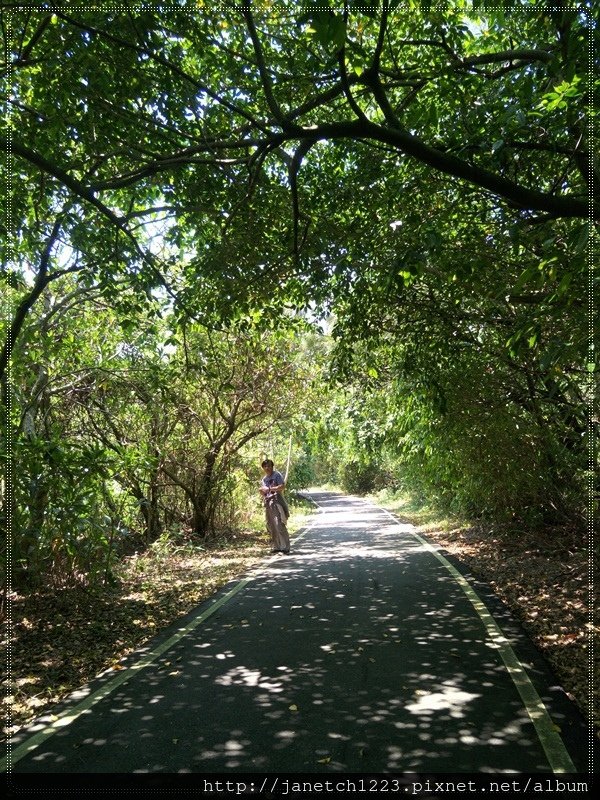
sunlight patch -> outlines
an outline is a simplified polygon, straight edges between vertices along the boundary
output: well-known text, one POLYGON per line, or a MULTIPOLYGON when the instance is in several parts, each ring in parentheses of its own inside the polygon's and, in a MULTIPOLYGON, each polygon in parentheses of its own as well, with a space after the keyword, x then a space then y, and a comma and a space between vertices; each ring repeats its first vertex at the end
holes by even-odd
POLYGON ((482 695, 474 694, 459 690, 455 687, 447 687, 442 690, 444 691, 423 693, 413 702, 404 707, 411 713, 419 715, 430 715, 439 711, 447 711, 452 718, 460 718, 464 716, 464 706, 482 695))

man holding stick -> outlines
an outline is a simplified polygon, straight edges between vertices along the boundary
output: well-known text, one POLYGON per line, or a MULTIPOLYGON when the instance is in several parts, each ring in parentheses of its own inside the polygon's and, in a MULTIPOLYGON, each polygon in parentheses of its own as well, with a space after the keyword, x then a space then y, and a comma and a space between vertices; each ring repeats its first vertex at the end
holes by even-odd
POLYGON ((263 498, 265 509, 267 529, 271 536, 272 552, 280 552, 288 555, 290 551, 290 543, 286 523, 290 513, 282 493, 285 487, 285 482, 281 473, 274 469, 274 462, 270 459, 265 459, 261 465, 264 473, 259 490, 263 498))

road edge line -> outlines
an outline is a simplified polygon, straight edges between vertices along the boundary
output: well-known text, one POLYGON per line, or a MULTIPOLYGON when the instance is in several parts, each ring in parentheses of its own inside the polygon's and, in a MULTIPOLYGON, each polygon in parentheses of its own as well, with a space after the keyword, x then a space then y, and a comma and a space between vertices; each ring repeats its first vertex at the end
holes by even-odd
MULTIPOLYGON (((480 597, 472 585, 440 551, 436 546, 418 534, 414 529, 409 532, 442 563, 459 585, 481 620, 488 635, 498 652, 517 690, 525 708, 534 726, 537 735, 553 773, 559 774, 564 773, 576 774, 577 771, 562 738, 556 730, 549 713, 545 705, 509 641, 485 603, 480 597)), ((385 513, 398 524, 404 524, 391 512, 375 503, 371 504, 385 513)))
MULTIPOLYGON (((55 720, 45 724, 43 728, 35 732, 0 760, 0 771, 10 775, 12 765, 36 749, 51 736, 73 722, 141 670, 147 667, 225 604, 251 582, 257 578, 263 569, 277 559, 276 555, 258 564, 246 577, 242 578, 224 595, 216 600, 204 611, 166 640, 151 650, 134 664, 125 669, 107 683, 77 703, 72 708, 66 709, 56 716, 55 720)), ((318 512, 307 525, 293 536, 293 543, 303 537, 314 525, 323 512, 321 507, 315 503, 318 512)), ((82 691, 83 687, 76 690, 74 694, 82 691)), ((101 677, 104 672, 95 677, 101 677)), ((35 725, 35 721, 29 724, 35 725)))

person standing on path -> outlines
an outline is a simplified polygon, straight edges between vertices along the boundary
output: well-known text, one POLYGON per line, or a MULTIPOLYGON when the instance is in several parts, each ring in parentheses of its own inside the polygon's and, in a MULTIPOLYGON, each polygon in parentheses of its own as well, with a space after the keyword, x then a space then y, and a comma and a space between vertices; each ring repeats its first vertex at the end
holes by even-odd
POLYGON ((281 473, 274 469, 274 462, 270 459, 266 459, 261 464, 264 474, 261 483, 260 492, 264 500, 267 529, 271 537, 272 547, 272 552, 281 552, 288 555, 290 551, 290 543, 286 523, 290 513, 282 493, 285 487, 285 482, 281 473))

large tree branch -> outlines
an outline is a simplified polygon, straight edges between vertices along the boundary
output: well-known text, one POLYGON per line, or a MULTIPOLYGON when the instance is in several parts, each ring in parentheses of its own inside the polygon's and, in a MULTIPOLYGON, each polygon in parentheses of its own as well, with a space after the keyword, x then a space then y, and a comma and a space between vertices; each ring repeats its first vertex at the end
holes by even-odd
POLYGON ((0 356, 0 380, 3 380, 13 349, 29 311, 51 281, 59 275, 48 274, 48 270, 52 251, 58 237, 63 220, 60 216, 56 221, 45 245, 40 261, 39 268, 33 288, 23 299, 17 308, 6 337, 0 356))
POLYGON ((542 142, 526 142, 508 139, 504 143, 505 146, 516 149, 547 152, 555 154, 560 154, 572 157, 576 157, 578 153, 582 154, 582 151, 577 151, 576 148, 570 148, 565 146, 546 144, 542 142))
MULTIPOLYGON (((342 86, 344 94, 351 108, 358 118, 367 121, 367 117, 356 101, 352 93, 350 82, 346 67, 346 48, 344 43, 338 53, 338 63, 342 86)), ((344 10, 344 22, 347 22, 348 11, 346 3, 344 10)))
POLYGON ((370 68, 373 73, 378 73, 381 65, 381 57, 385 41, 385 36, 387 28, 389 7, 387 0, 383 0, 383 5, 377 41, 370 68))
POLYGON ((29 148, 16 139, 12 143, 12 152, 31 163, 47 174, 54 177, 81 199, 92 205, 102 213, 109 221, 130 236, 126 227, 124 218, 118 216, 106 206, 95 196, 93 191, 57 165, 50 162, 39 153, 29 148))
POLYGON ((418 47, 429 46, 443 49, 450 57, 456 66, 468 66, 492 63, 505 63, 515 61, 539 61, 546 63, 552 59, 553 55, 550 49, 514 49, 483 54, 466 58, 460 58, 442 37, 442 40, 428 39, 408 39, 397 42, 399 47, 409 46, 418 47))
POLYGON ((371 90, 375 99, 384 115, 387 124, 392 128, 398 130, 403 128, 390 103, 380 79, 378 72, 370 69, 364 73, 364 82, 371 90))
MULTIPOLYGON (((40 325, 47 329, 49 326, 49 321, 57 314, 63 314, 82 303, 99 301, 102 297, 104 288, 100 283, 93 286, 79 288, 66 295, 61 301, 51 308, 49 312, 41 319, 40 325)), ((52 273, 52 279, 70 272, 81 271, 86 267, 79 266, 70 270, 64 270, 52 273)), ((118 286, 126 286, 126 280, 114 282, 118 286)))
MULTIPOLYGON (((301 130, 301 134, 277 134, 272 136, 279 144, 288 139, 302 138, 309 140, 361 139, 378 141, 392 146, 398 152, 409 155, 443 173, 465 180, 502 198, 517 207, 525 210, 544 211, 556 217, 575 218, 589 218, 590 206, 586 201, 565 195, 559 196, 548 194, 528 188, 482 168, 468 163, 452 155, 433 148, 406 131, 389 126, 380 126, 374 123, 358 120, 329 123, 301 130)), ((594 219, 600 220, 600 211, 594 203, 591 208, 594 219)))
POLYGON ((255 429, 246 434, 231 448, 230 455, 236 453, 248 442, 265 432, 271 425, 255 429))
MULTIPOLYGON (((112 211, 97 198, 92 190, 61 168, 50 162, 38 153, 34 151, 17 141, 12 141, 12 151, 48 174, 54 177, 81 199, 86 201, 96 208, 121 232, 129 239, 140 258, 147 266, 158 283, 163 287, 176 303, 182 302, 173 291, 156 265, 154 255, 143 250, 132 231, 128 228, 125 217, 119 216, 112 211)), ((195 318, 194 314, 188 311, 191 319, 195 318)))
POLYGON ((166 464, 161 464, 161 470, 172 480, 174 484, 180 487, 191 502, 193 506, 196 498, 193 488, 188 485, 181 480, 166 464))
POLYGON ((267 70, 261 43, 259 39, 250 6, 250 2, 246 1, 242 7, 242 11, 253 46, 258 67, 265 96, 269 109, 279 124, 285 128, 289 123, 279 105, 274 95, 272 82, 267 70))
POLYGON ((300 143, 293 157, 289 167, 289 180, 292 197, 293 215, 293 252, 297 258, 299 251, 299 228, 300 212, 298 196, 297 177, 303 159, 316 140, 306 139, 300 143))
POLYGON ((101 181, 96 182, 90 186, 91 190, 96 191, 120 188, 134 184, 143 179, 149 177, 162 171, 166 171, 189 164, 204 164, 218 166, 247 163, 252 157, 248 156, 233 158, 223 158, 199 159, 195 157, 201 154, 224 150, 247 150, 252 147, 257 147, 264 141, 260 139, 243 139, 229 140, 225 139, 220 141, 207 140, 206 142, 176 151, 168 155, 163 156, 155 155, 153 160, 138 169, 101 181))
POLYGON ((322 92, 295 109, 288 115, 288 119, 293 120, 313 110, 322 106, 341 95, 348 92, 351 85, 360 81, 360 77, 356 75, 347 75, 346 80, 337 83, 329 89, 322 92))
MULTIPOLYGON (((212 436, 210 431, 202 415, 196 412, 188 405, 179 404, 179 408, 194 418, 201 428, 210 443, 212 440, 212 436)), ((177 402, 176 398, 172 398, 174 403, 177 402)))

